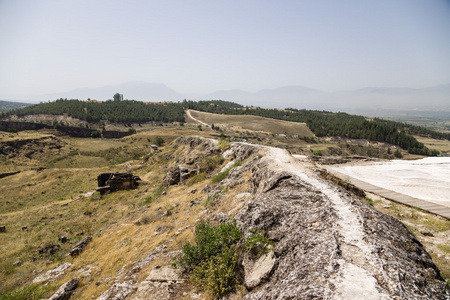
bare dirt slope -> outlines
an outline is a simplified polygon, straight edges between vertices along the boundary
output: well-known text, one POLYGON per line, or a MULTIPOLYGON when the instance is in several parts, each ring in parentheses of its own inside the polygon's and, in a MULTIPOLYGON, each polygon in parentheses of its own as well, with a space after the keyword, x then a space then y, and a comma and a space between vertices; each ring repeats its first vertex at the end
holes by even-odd
POLYGON ((188 123, 196 123, 205 126, 210 126, 213 124, 220 127, 225 127, 236 130, 246 130, 262 132, 268 132, 276 134, 297 135, 310 137, 314 135, 305 123, 290 122, 256 116, 238 115, 224 115, 202 112, 191 110, 187 110, 186 113, 187 118, 186 119, 188 123))

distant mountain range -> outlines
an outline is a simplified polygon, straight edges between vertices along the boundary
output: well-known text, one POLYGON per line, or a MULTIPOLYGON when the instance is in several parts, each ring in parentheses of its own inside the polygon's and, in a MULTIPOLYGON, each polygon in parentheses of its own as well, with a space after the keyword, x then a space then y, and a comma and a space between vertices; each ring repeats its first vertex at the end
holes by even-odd
POLYGON ((371 111, 382 109, 387 110, 450 110, 450 84, 417 89, 413 88, 398 88, 370 87, 349 91, 326 92, 301 86, 287 86, 274 89, 265 89, 255 92, 249 92, 241 90, 222 90, 207 94, 185 94, 177 92, 163 84, 135 81, 117 85, 113 85, 96 88, 80 88, 71 91, 37 96, 33 100, 40 101, 54 100, 60 98, 87 100, 87 99, 104 100, 112 99, 115 93, 123 94, 125 99, 133 99, 141 101, 181 101, 185 99, 190 100, 224 100, 231 101, 248 106, 257 106, 269 108, 298 108, 353 112, 352 113, 371 111))

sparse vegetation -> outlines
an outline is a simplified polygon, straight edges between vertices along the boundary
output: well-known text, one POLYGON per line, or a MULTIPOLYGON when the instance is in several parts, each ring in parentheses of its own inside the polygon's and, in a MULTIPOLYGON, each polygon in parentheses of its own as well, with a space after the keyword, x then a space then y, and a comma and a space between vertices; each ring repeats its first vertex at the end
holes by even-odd
POLYGON ((47 285, 43 286, 38 284, 32 284, 30 285, 25 287, 11 292, 6 292, 0 295, 0 300, 37 300, 42 299, 42 297, 46 295, 53 287, 52 285, 47 285))
POLYGON ((221 172, 211 178, 211 180, 213 183, 217 183, 220 182, 226 178, 231 170, 235 167, 239 166, 243 163, 240 161, 235 161, 233 165, 221 172))
POLYGON ((365 197, 366 202, 370 205, 373 206, 374 206, 374 202, 371 198, 367 197, 365 197))
POLYGON ((187 180, 187 185, 190 186, 191 186, 202 181, 206 179, 207 175, 206 173, 201 173, 197 174, 187 180))
POLYGON ((245 250, 249 251, 253 249, 259 245, 261 250, 257 253, 257 257, 261 256, 264 252, 272 250, 275 244, 275 243, 265 236, 261 230, 255 229, 251 231, 252 234, 247 238, 244 244, 245 250))
POLYGON ((156 137, 155 138, 154 143, 159 147, 163 146, 165 142, 165 141, 162 137, 158 136, 156 137))

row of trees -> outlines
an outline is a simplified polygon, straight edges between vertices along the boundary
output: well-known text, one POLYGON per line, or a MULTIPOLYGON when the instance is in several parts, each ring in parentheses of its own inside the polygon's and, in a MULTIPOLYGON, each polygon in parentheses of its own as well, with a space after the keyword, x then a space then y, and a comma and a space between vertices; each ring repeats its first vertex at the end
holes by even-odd
POLYGON ((2 114, 5 116, 12 115, 16 115, 20 117, 32 114, 43 114, 60 115, 67 114, 68 116, 89 122, 99 122, 103 120, 107 120, 111 122, 122 123, 143 123, 155 121, 158 122, 174 122, 172 121, 184 122, 184 113, 183 106, 178 103, 169 102, 164 104, 148 103, 132 100, 123 101, 121 100, 110 100, 103 102, 59 99, 53 102, 42 103, 20 109, 9 111, 2 114))
POLYGON ((105 120, 112 122, 123 123, 170 122, 184 122, 184 109, 191 109, 220 114, 243 115, 253 115, 289 121, 306 123, 311 130, 317 137, 336 136, 345 137, 353 139, 365 139, 373 141, 384 142, 401 147, 411 153, 425 155, 435 155, 438 151, 431 151, 415 139, 412 134, 428 135, 434 138, 445 138, 450 140, 450 134, 439 133, 428 129, 403 123, 385 120, 377 118, 369 119, 362 116, 352 115, 345 113, 335 113, 323 111, 303 110, 288 108, 284 110, 247 107, 234 103, 220 100, 204 101, 190 101, 158 103, 148 103, 132 100, 123 101, 121 94, 116 94, 113 100, 102 102, 59 99, 53 102, 42 103, 3 113, 3 116, 13 115, 22 116, 33 114, 45 114, 60 115, 65 114, 89 122, 99 122, 105 120))

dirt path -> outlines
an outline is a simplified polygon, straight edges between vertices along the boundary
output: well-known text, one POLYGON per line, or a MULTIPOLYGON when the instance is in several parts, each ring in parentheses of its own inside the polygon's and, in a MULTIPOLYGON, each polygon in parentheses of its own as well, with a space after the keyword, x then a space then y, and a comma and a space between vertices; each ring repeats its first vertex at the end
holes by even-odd
POLYGON ((312 170, 312 166, 306 159, 296 158, 292 157, 286 150, 275 148, 267 148, 267 158, 272 165, 271 167, 276 170, 285 171, 289 172, 297 176, 302 180, 322 191, 331 202, 336 212, 337 218, 338 230, 344 242, 341 247, 343 259, 340 261, 341 269, 339 276, 336 280, 336 290, 335 299, 363 299, 367 300, 376 299, 389 299, 389 297, 378 284, 376 280, 369 270, 375 269, 376 262, 376 258, 372 257, 370 246, 365 242, 366 238, 359 215, 353 212, 351 204, 328 182, 316 176, 312 170))
POLYGON ((185 111, 187 115, 187 116, 196 122, 204 126, 210 127, 209 126, 209 125, 199 120, 192 116, 191 111, 192 110, 187 110, 185 111))

